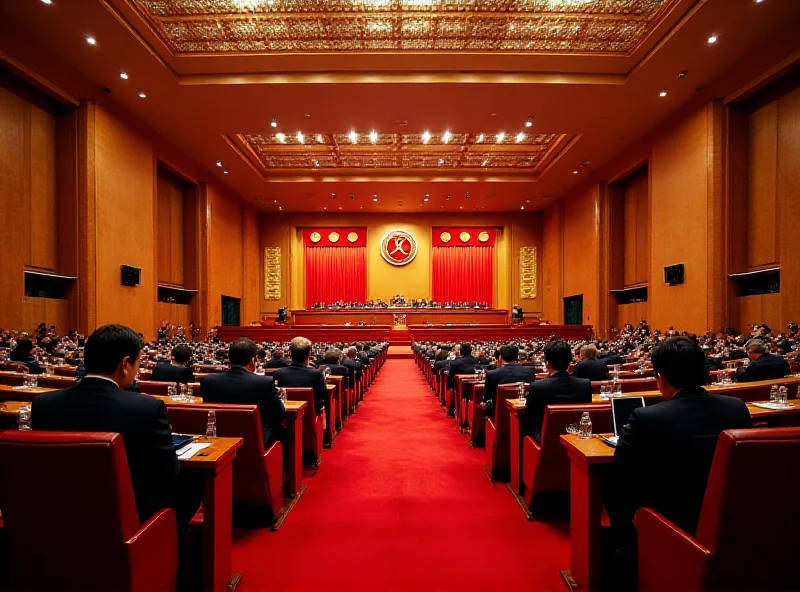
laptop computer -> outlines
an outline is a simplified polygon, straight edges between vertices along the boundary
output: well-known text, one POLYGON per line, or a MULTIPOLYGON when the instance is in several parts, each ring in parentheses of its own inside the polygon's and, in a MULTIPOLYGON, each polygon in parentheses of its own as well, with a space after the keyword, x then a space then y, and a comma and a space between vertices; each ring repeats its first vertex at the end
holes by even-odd
POLYGON ((601 439, 612 447, 616 447, 621 432, 634 410, 645 406, 644 397, 628 396, 611 398, 612 413, 614 428, 614 436, 610 437, 600 436, 601 439))

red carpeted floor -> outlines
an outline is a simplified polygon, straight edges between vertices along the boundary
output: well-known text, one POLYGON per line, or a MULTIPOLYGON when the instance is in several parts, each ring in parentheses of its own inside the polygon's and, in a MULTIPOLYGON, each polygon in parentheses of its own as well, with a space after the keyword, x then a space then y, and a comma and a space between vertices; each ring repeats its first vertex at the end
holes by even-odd
POLYGON ((333 449, 325 450, 319 472, 309 480, 307 490, 278 533, 264 529, 236 531, 233 554, 233 571, 244 573, 242 592, 290 590, 395 591, 493 590, 545 592, 566 590, 557 570, 568 567, 569 545, 565 526, 528 522, 504 484, 491 484, 483 468, 483 449, 471 449, 441 408, 412 360, 389 360, 354 416, 349 420, 333 449))

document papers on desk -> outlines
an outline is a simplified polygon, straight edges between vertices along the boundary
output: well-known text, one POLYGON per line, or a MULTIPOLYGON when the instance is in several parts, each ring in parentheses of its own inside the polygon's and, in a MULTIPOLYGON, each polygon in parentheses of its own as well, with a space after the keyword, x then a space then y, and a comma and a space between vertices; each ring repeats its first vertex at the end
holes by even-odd
POLYGON ((178 455, 178 459, 183 460, 190 459, 197 453, 212 445, 209 443, 193 443, 184 447, 178 455))
POLYGON ((792 405, 776 403, 756 402, 752 404, 757 407, 766 409, 775 410, 781 410, 792 409, 793 407, 792 405))

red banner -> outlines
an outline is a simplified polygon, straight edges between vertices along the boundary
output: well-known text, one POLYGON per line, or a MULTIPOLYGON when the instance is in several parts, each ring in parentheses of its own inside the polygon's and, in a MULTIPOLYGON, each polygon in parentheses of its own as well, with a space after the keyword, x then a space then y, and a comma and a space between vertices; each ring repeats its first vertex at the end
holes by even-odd
POLYGON ((437 247, 483 246, 494 246, 496 241, 496 229, 489 227, 433 227, 432 246, 437 247))
POLYGON ((305 247, 364 247, 367 245, 367 229, 362 227, 327 227, 325 228, 307 228, 303 229, 303 243, 305 247))

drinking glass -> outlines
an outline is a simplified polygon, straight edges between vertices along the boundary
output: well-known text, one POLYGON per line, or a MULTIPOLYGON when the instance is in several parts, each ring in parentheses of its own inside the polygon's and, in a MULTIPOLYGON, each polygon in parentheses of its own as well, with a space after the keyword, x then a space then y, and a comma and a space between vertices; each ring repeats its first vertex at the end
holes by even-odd
POLYGON ((526 400, 526 396, 527 386, 523 383, 522 383, 517 386, 519 400, 522 401, 526 400))
POLYGON ((612 392, 612 388, 610 384, 602 384, 600 387, 600 395, 601 399, 606 400, 611 398, 612 392))
POLYGON ((577 423, 571 423, 573 424, 568 424, 566 428, 567 434, 576 434, 579 432, 578 425, 577 423))

